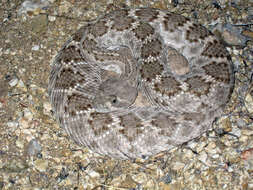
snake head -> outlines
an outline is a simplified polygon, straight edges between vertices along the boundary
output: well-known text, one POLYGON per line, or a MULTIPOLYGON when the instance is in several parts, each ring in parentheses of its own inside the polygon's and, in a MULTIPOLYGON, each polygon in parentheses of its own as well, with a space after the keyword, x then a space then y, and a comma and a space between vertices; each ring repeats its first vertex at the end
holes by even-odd
POLYGON ((134 102, 137 96, 137 91, 136 87, 131 86, 130 83, 122 78, 113 78, 105 81, 101 83, 94 99, 93 104, 97 110, 97 111, 102 112, 108 112, 113 111, 131 106, 134 102))

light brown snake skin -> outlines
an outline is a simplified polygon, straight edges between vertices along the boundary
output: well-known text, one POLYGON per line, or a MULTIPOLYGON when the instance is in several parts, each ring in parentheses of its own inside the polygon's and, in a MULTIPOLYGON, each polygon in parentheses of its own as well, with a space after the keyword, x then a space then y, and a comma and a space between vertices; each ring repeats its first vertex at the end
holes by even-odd
POLYGON ((131 10, 122 9, 110 13, 79 29, 63 47, 58 54, 52 66, 49 82, 49 95, 56 117, 60 124, 77 143, 87 146, 96 152, 118 158, 126 159, 153 155, 181 144, 199 136, 212 127, 213 120, 222 114, 224 107, 229 100, 233 87, 234 75, 228 52, 219 40, 209 31, 199 24, 191 22, 188 18, 172 13, 155 9, 144 8, 131 10))

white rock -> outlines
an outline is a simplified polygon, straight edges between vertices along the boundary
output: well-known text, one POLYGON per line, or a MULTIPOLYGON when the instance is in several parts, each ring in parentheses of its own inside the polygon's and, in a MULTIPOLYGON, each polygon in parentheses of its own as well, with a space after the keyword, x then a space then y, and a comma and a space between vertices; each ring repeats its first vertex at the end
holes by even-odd
POLYGON ((212 158, 216 159, 221 155, 217 154, 215 154, 211 155, 212 158))
POLYGON ((49 2, 46 0, 33 1, 31 0, 28 0, 24 1, 21 5, 21 6, 18 11, 18 15, 20 15, 24 13, 26 14, 29 11, 33 12, 34 11, 37 9, 41 9, 45 8, 49 6, 49 2))
POLYGON ((16 78, 13 78, 10 82, 9 80, 9 85, 12 87, 16 86, 19 80, 15 77, 16 78))
POLYGON ((11 122, 7 122, 7 126, 10 128, 18 127, 18 122, 10 121, 11 122))
POLYGON ((197 143, 193 141, 192 141, 188 143, 187 146, 192 149, 195 149, 197 145, 197 143))
POLYGON ((92 170, 88 173, 89 175, 89 176, 93 178, 97 178, 100 177, 100 174, 96 172, 93 170, 92 170))
POLYGON ((22 88, 26 87, 25 86, 22 80, 19 80, 18 85, 17 83, 17 87, 22 88))
POLYGON ((173 165, 173 170, 177 170, 176 171, 180 170, 184 168, 185 164, 180 162, 175 162, 173 165))
POLYGON ((201 152, 204 148, 206 146, 206 142, 202 142, 198 143, 198 144, 196 148, 196 151, 199 152, 201 152))
POLYGON ((17 140, 16 141, 16 146, 20 148, 21 149, 25 148, 24 147, 24 145, 23 141, 17 140))
POLYGON ((54 22, 56 19, 56 17, 54 16, 48 16, 48 20, 51 22, 54 22))
POLYGON ((253 98, 250 94, 249 92, 246 96, 245 100, 245 104, 246 108, 247 109, 249 113, 253 113, 253 98))
POLYGON ((207 161, 207 154, 205 152, 201 152, 200 156, 197 158, 204 163, 208 162, 207 161))
POLYGON ((24 111, 24 117, 28 119, 30 122, 33 118, 33 115, 31 111, 29 109, 25 108, 24 111))
POLYGON ((36 45, 32 47, 33 52, 34 51, 38 51, 40 48, 40 46, 38 45, 36 45))
POLYGON ((43 105, 44 110, 43 108, 43 110, 44 114, 48 115, 52 114, 50 113, 52 109, 52 108, 50 103, 49 102, 45 102, 43 105))

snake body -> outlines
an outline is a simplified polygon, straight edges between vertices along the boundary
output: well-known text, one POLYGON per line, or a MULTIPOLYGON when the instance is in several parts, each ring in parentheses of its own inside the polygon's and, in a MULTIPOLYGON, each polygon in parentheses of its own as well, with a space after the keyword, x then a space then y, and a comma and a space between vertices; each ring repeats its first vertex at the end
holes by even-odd
POLYGON ((179 145, 199 136, 210 129, 215 118, 220 116, 232 93, 234 78, 232 66, 228 53, 222 43, 208 30, 202 25, 195 23, 180 15, 161 10, 148 8, 122 9, 114 11, 101 17, 94 22, 80 28, 65 44, 57 55, 52 66, 49 82, 49 95, 57 120, 75 142, 86 146, 99 153, 113 157, 126 159, 153 155, 179 145))

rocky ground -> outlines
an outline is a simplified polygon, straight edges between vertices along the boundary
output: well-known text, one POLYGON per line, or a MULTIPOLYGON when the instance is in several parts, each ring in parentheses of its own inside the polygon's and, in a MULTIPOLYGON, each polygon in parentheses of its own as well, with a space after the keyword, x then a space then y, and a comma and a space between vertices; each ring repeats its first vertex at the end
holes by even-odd
POLYGON ((182 190, 221 190, 248 190, 253 189, 253 0, 194 0, 190 1, 184 0, 151 1, 147 0, 129 1, 120 0, 116 1, 72 0, 28 0, 24 2, 16 0, 1 0, 0 5, 0 164, 0 190, 13 189, 37 189, 74 189, 79 190, 86 189, 90 190, 107 189, 134 189, 138 190, 147 189, 182 190), (211 30, 225 42, 231 55, 235 70, 235 90, 226 109, 226 114, 215 122, 212 130, 201 137, 185 145, 145 160, 125 161, 112 159, 95 154, 86 148, 77 146, 57 124, 52 114, 51 107, 48 100, 47 87, 50 65, 57 52, 70 35, 74 33, 78 28, 100 15, 115 9, 124 7, 150 7, 164 9, 181 14, 201 23, 211 30))

